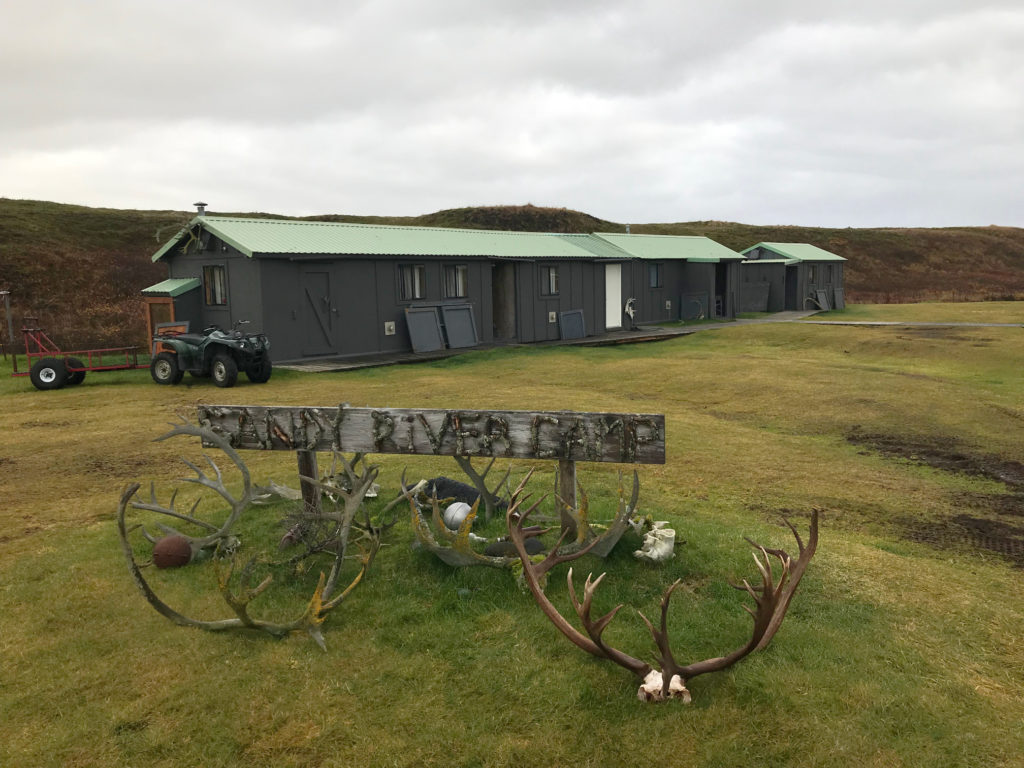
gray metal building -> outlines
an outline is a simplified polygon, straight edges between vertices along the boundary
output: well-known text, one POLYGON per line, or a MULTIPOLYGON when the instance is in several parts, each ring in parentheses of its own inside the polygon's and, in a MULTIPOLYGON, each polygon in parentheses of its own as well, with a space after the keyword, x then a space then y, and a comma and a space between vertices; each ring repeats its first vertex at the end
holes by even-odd
POLYGON ((609 234, 575 235, 390 226, 198 215, 152 257, 168 265, 168 280, 142 291, 150 304, 150 323, 188 321, 192 331, 214 324, 226 329, 239 320, 250 320, 249 331, 262 331, 271 338, 274 357, 280 362, 321 356, 348 357, 508 342, 524 343, 604 333, 630 324, 712 315, 735 316, 740 255, 706 238, 609 234), (633 297, 634 318, 624 315, 625 303, 633 297))
POLYGON ((841 309, 845 308, 844 285, 844 258, 810 244, 761 242, 742 251, 744 258, 739 271, 740 281, 740 312, 774 312, 786 310, 823 309, 841 309))

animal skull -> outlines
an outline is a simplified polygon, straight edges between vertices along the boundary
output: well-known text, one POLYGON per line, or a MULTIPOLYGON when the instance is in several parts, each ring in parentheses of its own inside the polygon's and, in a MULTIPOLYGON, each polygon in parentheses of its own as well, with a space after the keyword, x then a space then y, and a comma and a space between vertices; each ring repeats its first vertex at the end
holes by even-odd
MULTIPOLYGON (((645 678, 637 693, 638 699, 642 701, 653 702, 663 701, 666 697, 662 695, 663 683, 663 677, 661 672, 653 669, 645 678)), ((679 675, 674 675, 671 680, 667 698, 671 699, 678 698, 687 704, 691 702, 691 696, 682 679, 679 675)))

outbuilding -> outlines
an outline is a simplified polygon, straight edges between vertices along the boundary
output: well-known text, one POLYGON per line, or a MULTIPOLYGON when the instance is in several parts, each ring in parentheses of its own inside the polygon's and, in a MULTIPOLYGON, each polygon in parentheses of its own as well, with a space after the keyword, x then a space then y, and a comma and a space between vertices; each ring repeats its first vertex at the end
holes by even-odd
POLYGON ((740 268, 740 312, 769 312, 802 310, 815 308, 827 310, 844 308, 844 258, 813 245, 804 243, 761 242, 741 252, 744 258, 740 268))
POLYGON ((193 331, 212 325, 228 328, 244 319, 271 338, 274 358, 280 362, 321 356, 350 357, 505 343, 524 343, 601 334, 632 323, 674 320, 697 311, 734 315, 735 267, 743 257, 705 238, 608 234, 582 235, 454 229, 216 216, 199 214, 152 257, 168 265, 168 280, 146 289, 151 324, 187 321, 193 331), (632 317, 624 313, 628 302, 635 310, 632 317))

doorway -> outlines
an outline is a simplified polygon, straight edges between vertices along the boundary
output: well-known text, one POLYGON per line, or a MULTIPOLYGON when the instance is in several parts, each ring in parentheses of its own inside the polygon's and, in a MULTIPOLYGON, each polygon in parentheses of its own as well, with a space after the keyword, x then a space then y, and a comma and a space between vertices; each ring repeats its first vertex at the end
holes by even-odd
POLYGON ((623 309, 622 298, 621 263, 605 264, 606 319, 605 324, 606 330, 621 329, 623 309))
POLYGON ((316 355, 331 354, 334 345, 333 308, 331 303, 330 280, 330 272, 325 271, 303 271, 301 281, 303 328, 302 351, 303 355, 316 355))
POLYGON ((492 271, 492 290, 493 332, 495 341, 514 341, 517 337, 516 307, 515 264, 510 262, 499 262, 494 265, 492 271))

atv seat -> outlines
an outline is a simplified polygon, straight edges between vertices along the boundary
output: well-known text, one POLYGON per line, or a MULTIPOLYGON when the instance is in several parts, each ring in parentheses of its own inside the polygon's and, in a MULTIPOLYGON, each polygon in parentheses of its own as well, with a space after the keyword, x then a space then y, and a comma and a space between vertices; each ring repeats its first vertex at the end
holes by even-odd
POLYGON ((170 341, 170 339, 182 341, 197 346, 203 343, 207 338, 204 334, 186 333, 182 333, 167 337, 170 341))

